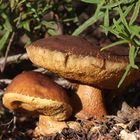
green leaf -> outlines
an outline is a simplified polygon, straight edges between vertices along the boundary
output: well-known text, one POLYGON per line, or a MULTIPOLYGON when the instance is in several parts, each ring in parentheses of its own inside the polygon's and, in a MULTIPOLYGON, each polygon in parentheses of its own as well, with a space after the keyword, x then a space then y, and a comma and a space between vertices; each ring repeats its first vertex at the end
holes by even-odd
POLYGON ((125 26, 129 33, 130 33, 130 29, 126 20, 123 12, 121 8, 119 6, 118 9, 120 16, 122 22, 124 26, 125 26))
POLYGON ((140 9, 140 0, 138 0, 138 1, 135 6, 134 9, 133 14, 130 20, 129 25, 132 25, 136 20, 138 16, 140 9))
POLYGON ((129 64, 128 64, 124 73, 122 77, 121 78, 121 79, 118 84, 118 88, 121 86, 126 77, 128 73, 131 69, 131 65, 129 64))
MULTIPOLYGON (((126 10, 125 10, 123 14, 124 18, 126 18, 126 17, 130 11, 131 11, 134 5, 133 3, 132 5, 128 6, 126 10)), ((120 18, 117 20, 118 24, 121 23, 121 18, 120 18)), ((114 28, 115 25, 114 24, 112 28, 114 28)))
POLYGON ((7 31, 12 32, 12 26, 10 22, 9 17, 4 13, 3 12, 1 16, 4 18, 5 21, 3 27, 4 25, 4 29, 9 30, 7 31))
POLYGON ((120 33, 124 33, 122 31, 122 27, 120 26, 118 21, 116 21, 113 17, 113 22, 116 28, 116 30, 120 33))
POLYGON ((102 7, 105 8, 109 8, 109 9, 120 6, 120 5, 124 5, 128 4, 132 5, 135 0, 129 0, 131 1, 127 0, 117 0, 115 1, 111 0, 113 1, 107 3, 110 3, 102 7))
POLYGON ((0 40, 0 49, 1 51, 4 47, 5 43, 6 43, 8 38, 10 34, 9 30, 8 32, 7 30, 0 40))
POLYGON ((103 17, 103 12, 100 12, 98 16, 93 16, 86 21, 75 30, 72 35, 78 35, 84 31, 86 29, 93 24, 99 19, 102 17, 103 17))
POLYGON ((27 2, 29 3, 26 3, 26 6, 29 8, 33 7, 32 6, 31 2, 27 2))
POLYGON ((55 23, 53 22, 49 22, 44 20, 40 22, 42 23, 41 24, 45 26, 47 28, 49 28, 54 29, 55 27, 54 28, 55 23))
POLYGON ((139 53, 140 47, 136 47, 136 50, 134 55, 134 59, 136 59, 136 58, 139 53))
POLYGON ((30 31, 30 25, 29 21, 23 21, 21 24, 21 25, 25 30, 30 31))
POLYGON ((130 27, 131 35, 132 36, 131 39, 133 36, 138 36, 136 37, 140 38, 140 26, 135 25, 131 25, 130 27))
POLYGON ((111 25, 110 27, 106 27, 101 25, 101 26, 103 29, 108 31, 115 35, 119 38, 119 32, 116 30, 112 29, 111 25))
POLYGON ((139 46, 140 46, 140 39, 134 38, 134 42, 139 46))
POLYGON ((0 25, 0 29, 1 31, 3 27, 1 26, 3 25, 0 25))
POLYGON ((17 3, 16 0, 10 0, 9 3, 10 1, 10 6, 12 10, 14 9, 17 3))
POLYGON ((43 9, 42 11, 43 13, 49 10, 49 5, 46 4, 46 5, 43 9))
POLYGON ((18 8, 25 2, 27 1, 25 0, 20 0, 17 5, 17 9, 18 8))
POLYGON ((39 30, 41 28, 41 24, 40 24, 36 26, 35 25, 34 30, 39 30))
POLYGON ((124 28, 122 24, 121 26, 121 22, 120 24, 118 20, 117 22, 114 18, 113 20, 114 26, 113 25, 114 30, 116 30, 118 34, 115 36, 119 35, 117 36, 123 39, 129 40, 128 34, 124 31, 124 28))
POLYGON ((26 42, 24 47, 25 47, 31 44, 32 43, 30 38, 29 38, 27 34, 27 38, 28 38, 26 42))
POLYGON ((52 35, 50 36, 59 35, 59 32, 56 31, 52 29, 48 29, 48 34, 52 35))
POLYGON ((93 4, 98 4, 103 0, 80 0, 83 2, 93 4))
POLYGON ((122 39, 126 40, 130 40, 130 37, 127 33, 123 32, 124 33, 119 33, 119 37, 122 39))
POLYGON ((78 35, 84 31, 86 29, 97 21, 97 20, 102 18, 104 14, 102 11, 100 11, 101 8, 104 3, 104 0, 103 1, 103 2, 98 5, 94 15, 86 21, 75 30, 72 35, 78 35))
POLYGON ((9 21, 7 19, 4 25, 4 28, 10 32, 12 32, 12 27, 9 21))
POLYGON ((129 49, 129 62, 132 68, 138 69, 138 67, 139 66, 135 65, 135 47, 134 46, 130 46, 129 49))
POLYGON ((105 8, 110 9, 119 5, 123 3, 123 0, 115 2, 113 2, 108 4, 102 7, 105 8))
POLYGON ((111 44, 106 46, 106 47, 101 48, 100 51, 102 51, 106 49, 108 49, 112 47, 117 45, 129 43, 128 42, 127 40, 120 40, 118 41, 117 41, 111 44))
MULTIPOLYGON (((104 25, 105 27, 109 27, 109 11, 110 10, 106 9, 104 19, 104 25)), ((108 34, 108 30, 105 30, 105 34, 107 35, 108 34)))

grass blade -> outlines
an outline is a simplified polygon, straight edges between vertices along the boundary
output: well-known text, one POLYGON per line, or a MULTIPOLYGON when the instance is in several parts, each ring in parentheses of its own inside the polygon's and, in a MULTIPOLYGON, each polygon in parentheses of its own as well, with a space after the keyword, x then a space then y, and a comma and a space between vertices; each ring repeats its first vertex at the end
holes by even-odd
POLYGON ((113 22, 115 26, 119 33, 124 33, 122 31, 122 27, 120 26, 118 21, 116 21, 113 17, 113 22))
MULTIPOLYGON (((125 18, 132 9, 134 5, 133 3, 132 5, 128 6, 126 10, 125 10, 123 14, 124 18, 125 18)), ((121 18, 120 18, 117 20, 118 24, 121 22, 121 18)), ((113 27, 114 29, 115 24, 113 27)))
MULTIPOLYGON (((105 13, 104 20, 104 25, 105 27, 109 27, 109 10, 107 8, 105 13)), ((108 34, 108 30, 105 30, 105 34, 107 35, 108 34)))
POLYGON ((106 46, 106 47, 101 48, 100 52, 101 51, 102 51, 106 49, 108 49, 112 47, 117 45, 129 43, 128 42, 127 40, 120 40, 116 42, 106 46))
POLYGON ((138 0, 138 1, 135 6, 133 13, 133 14, 130 20, 129 25, 132 25, 134 23, 138 16, 140 9, 140 0, 138 0))
POLYGON ((103 0, 80 0, 83 2, 93 4, 97 4, 101 2, 103 0))
POLYGON ((6 32, 2 37, 0 40, 0 52, 4 47, 5 43, 6 43, 8 38, 10 34, 9 30, 8 32, 7 30, 6 32))
POLYGON ((72 35, 78 35, 84 31, 86 29, 93 24, 99 19, 101 19, 102 16, 103 18, 104 13, 101 11, 100 10, 103 4, 104 4, 104 0, 103 1, 103 2, 98 5, 94 15, 86 21, 74 31, 72 35))
POLYGON ((122 0, 120 1, 118 1, 114 3, 115 2, 110 3, 105 6, 103 6, 103 8, 107 8, 110 9, 119 5, 124 1, 122 0))
POLYGON ((106 27, 101 25, 101 26, 103 29, 108 31, 115 35, 119 38, 120 36, 119 37, 119 33, 116 29, 115 31, 110 25, 110 27, 106 27))
POLYGON ((122 22, 130 34, 130 29, 127 22, 123 12, 121 8, 119 7, 118 9, 120 16, 122 22))
POLYGON ((129 62, 132 68, 138 69, 138 67, 139 66, 135 65, 135 47, 134 46, 130 46, 129 53, 129 62))
POLYGON ((118 88, 121 86, 126 77, 128 73, 131 69, 131 65, 129 64, 128 64, 124 73, 122 77, 121 78, 121 79, 118 84, 118 88))
POLYGON ((140 46, 140 40, 136 38, 134 40, 137 45, 140 46))

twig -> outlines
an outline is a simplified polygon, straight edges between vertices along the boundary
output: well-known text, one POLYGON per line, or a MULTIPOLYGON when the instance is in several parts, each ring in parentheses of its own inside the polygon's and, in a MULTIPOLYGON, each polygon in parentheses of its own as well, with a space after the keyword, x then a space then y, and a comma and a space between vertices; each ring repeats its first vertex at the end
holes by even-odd
MULTIPOLYGON (((5 68, 7 60, 7 58, 10 48, 15 36, 15 31, 14 31, 11 36, 6 50, 4 63, 3 64, 1 68, 1 72, 3 72, 5 68)), ((20 13, 16 26, 17 27, 18 27, 20 23, 21 17, 22 14, 20 13)))
POLYGON ((49 71, 47 69, 41 68, 39 66, 39 68, 32 70, 35 72, 39 72, 43 74, 47 73, 48 75, 49 71))
POLYGON ((0 79, 0 83, 4 83, 8 85, 9 83, 10 85, 11 81, 10 79, 0 79))
MULTIPOLYGON (((9 85, 10 84, 12 80, 8 79, 0 79, 0 83, 5 83, 3 84, 9 85)), ((4 89, 0 89, 0 97, 3 95, 4 91, 4 89)))
POLYGON ((17 118, 14 112, 13 113, 13 125, 12 132, 14 132, 15 131, 17 126, 16 125, 17 118))
POLYGON ((12 33, 12 34, 9 42, 6 50, 4 62, 1 68, 1 72, 3 72, 5 68, 8 54, 12 43, 15 35, 15 32, 12 33))
POLYGON ((4 92, 1 88, 0 91, 0 98, 3 94, 4 92))
MULTIPOLYGON (((51 78, 53 81, 64 88, 69 89, 76 89, 77 88, 77 84, 72 83, 68 81, 67 80, 57 76, 57 75, 54 74, 45 69, 41 68, 36 68, 38 69, 34 69, 33 71, 42 73, 43 74, 48 75, 52 75, 51 78)), ((0 79, 0 83, 6 83, 4 84, 8 85, 13 81, 10 79, 0 79)), ((1 88, 0 91, 0 96, 2 96, 4 92, 1 88)))
POLYGON ((52 80, 59 85, 65 88, 70 89, 76 89, 77 88, 77 84, 69 82, 69 81, 63 78, 62 78, 55 74, 51 72, 46 69, 42 68, 36 68, 38 69, 34 69, 33 71, 43 73, 41 74, 45 74, 51 77, 52 80))
POLYGON ((56 21, 57 25, 56 30, 58 34, 63 34, 63 28, 61 23, 60 22, 59 16, 56 14, 54 14, 56 21))
MULTIPOLYGON (((0 83, 5 83, 3 84, 9 85, 10 84, 12 80, 8 79, 0 79, 0 83)), ((0 97, 3 95, 4 91, 4 89, 0 89, 0 97)))
POLYGON ((70 82, 65 79, 61 78, 58 78, 54 80, 54 82, 63 87, 69 89, 76 89, 77 88, 77 84, 73 83, 70 82))
MULTIPOLYGON (((7 57, 6 64, 16 63, 16 62, 28 59, 27 53, 23 53, 25 54, 18 54, 10 56, 7 57)), ((1 57, 3 58, 0 58, 0 69, 3 69, 1 68, 3 64, 5 61, 5 57, 1 57)))

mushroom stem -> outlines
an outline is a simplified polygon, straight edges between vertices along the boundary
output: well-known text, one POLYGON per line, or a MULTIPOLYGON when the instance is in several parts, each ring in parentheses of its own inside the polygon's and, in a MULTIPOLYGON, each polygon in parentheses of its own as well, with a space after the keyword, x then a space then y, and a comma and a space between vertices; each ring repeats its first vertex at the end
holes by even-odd
POLYGON ((68 127, 65 121, 57 121, 48 116, 40 115, 39 117, 39 121, 37 127, 35 129, 34 135, 37 136, 42 135, 46 136, 47 135, 61 132, 63 128, 67 128, 68 127))
POLYGON ((83 119, 88 119, 93 118, 93 117, 98 119, 101 120, 103 119, 103 116, 107 114, 107 113, 103 99, 103 94, 101 90, 90 86, 84 85, 79 85, 79 87, 77 91, 76 97, 74 102, 79 103, 79 107, 77 106, 73 107, 76 108, 75 111, 76 112, 77 112, 75 116, 78 118, 83 119))
POLYGON ((42 115, 39 116, 39 121, 37 127, 35 129, 34 136, 36 137, 41 135, 45 136, 56 133, 60 133, 64 128, 70 128, 75 130, 76 131, 81 131, 81 126, 78 122, 72 121, 57 121, 48 116, 42 115))

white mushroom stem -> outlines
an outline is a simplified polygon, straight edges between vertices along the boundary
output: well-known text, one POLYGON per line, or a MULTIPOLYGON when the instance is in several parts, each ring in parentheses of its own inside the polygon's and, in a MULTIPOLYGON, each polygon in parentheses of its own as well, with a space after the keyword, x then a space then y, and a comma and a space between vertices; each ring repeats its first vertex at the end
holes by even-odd
POLYGON ((76 114, 76 117, 82 119, 86 119, 93 118, 93 117, 101 120, 102 118, 103 120, 103 116, 107 114, 107 113, 104 102, 103 97, 103 95, 100 89, 95 88, 90 86, 84 85, 79 85, 79 87, 77 91, 76 98, 74 98, 75 101, 74 105, 76 106, 74 106, 76 114))

